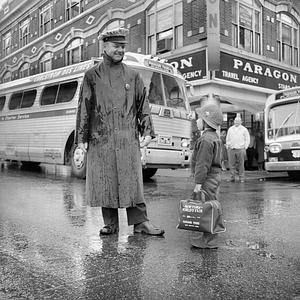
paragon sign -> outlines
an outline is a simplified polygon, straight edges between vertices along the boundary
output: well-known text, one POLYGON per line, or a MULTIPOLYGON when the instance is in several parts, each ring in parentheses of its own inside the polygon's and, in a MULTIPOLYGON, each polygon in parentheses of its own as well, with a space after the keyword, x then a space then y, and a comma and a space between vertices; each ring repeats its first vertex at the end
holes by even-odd
POLYGON ((206 50, 203 50, 198 52, 178 57, 174 58, 168 59, 168 62, 172 64, 183 76, 187 81, 192 81, 202 79, 207 76, 206 67, 206 50))
POLYGON ((223 79, 256 86, 263 87, 276 90, 289 88, 300 85, 300 73, 296 73, 269 65, 238 57, 225 53, 221 53, 221 60, 220 71, 216 73, 216 77, 223 79))

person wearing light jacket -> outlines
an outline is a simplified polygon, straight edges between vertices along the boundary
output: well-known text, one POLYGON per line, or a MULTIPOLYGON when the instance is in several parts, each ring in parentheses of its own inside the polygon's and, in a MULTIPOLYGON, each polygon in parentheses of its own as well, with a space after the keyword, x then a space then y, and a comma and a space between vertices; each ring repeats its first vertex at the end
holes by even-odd
POLYGON ((239 178, 239 180, 242 184, 245 180, 245 169, 244 165, 245 161, 246 151, 250 143, 250 135, 247 128, 242 125, 242 121, 238 113, 234 121, 234 125, 229 128, 227 133, 226 140, 226 144, 228 151, 228 159, 230 170, 230 174, 231 176, 230 181, 235 182, 235 172, 237 171, 239 178))

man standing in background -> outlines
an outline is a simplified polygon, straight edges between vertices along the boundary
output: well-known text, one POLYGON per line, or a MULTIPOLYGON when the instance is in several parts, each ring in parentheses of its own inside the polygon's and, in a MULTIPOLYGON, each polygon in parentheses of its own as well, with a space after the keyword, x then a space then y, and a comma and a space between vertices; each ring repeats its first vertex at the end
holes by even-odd
POLYGON ((245 169, 244 167, 246 152, 250 142, 250 136, 247 128, 242 125, 242 121, 240 116, 238 113, 234 121, 234 125, 229 128, 226 139, 226 143, 228 150, 228 157, 231 177, 230 181, 235 182, 235 173, 237 170, 239 177, 239 181, 244 183, 245 179, 245 169))

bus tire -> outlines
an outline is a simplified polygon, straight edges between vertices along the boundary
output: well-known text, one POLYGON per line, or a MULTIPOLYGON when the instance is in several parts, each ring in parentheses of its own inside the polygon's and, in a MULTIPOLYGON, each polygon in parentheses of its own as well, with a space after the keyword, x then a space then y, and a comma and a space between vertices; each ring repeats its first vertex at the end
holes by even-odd
POLYGON ((157 171, 157 168, 146 168, 142 170, 143 172, 143 179, 149 179, 153 176, 154 176, 157 171))
POLYGON ((72 175, 78 178, 84 179, 87 177, 86 176, 87 157, 86 152, 85 152, 76 145, 73 145, 71 151, 71 165, 72 175))
POLYGON ((287 172, 289 176, 289 177, 293 179, 294 180, 300 180, 300 171, 289 171, 287 172))

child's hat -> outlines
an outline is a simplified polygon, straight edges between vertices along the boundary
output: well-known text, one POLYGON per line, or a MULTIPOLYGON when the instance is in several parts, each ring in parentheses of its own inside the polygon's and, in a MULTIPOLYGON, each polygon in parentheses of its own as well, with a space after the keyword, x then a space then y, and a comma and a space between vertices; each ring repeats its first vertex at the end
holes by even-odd
POLYGON ((211 127, 217 130, 222 124, 223 120, 223 117, 222 112, 219 106, 215 104, 207 104, 203 106, 198 110, 197 111, 198 115, 211 127))

